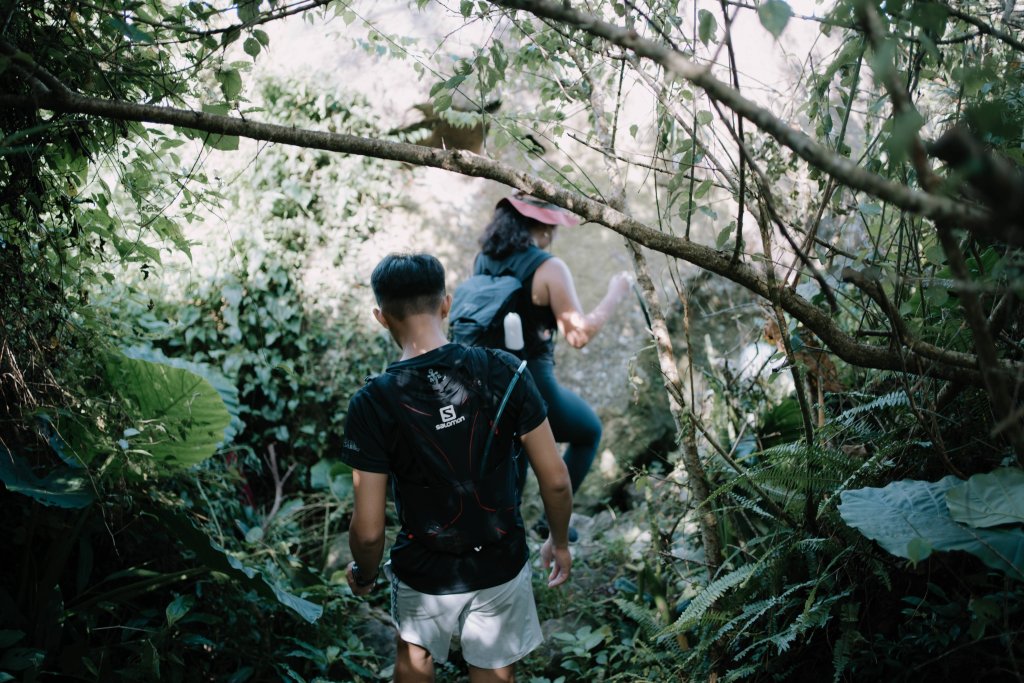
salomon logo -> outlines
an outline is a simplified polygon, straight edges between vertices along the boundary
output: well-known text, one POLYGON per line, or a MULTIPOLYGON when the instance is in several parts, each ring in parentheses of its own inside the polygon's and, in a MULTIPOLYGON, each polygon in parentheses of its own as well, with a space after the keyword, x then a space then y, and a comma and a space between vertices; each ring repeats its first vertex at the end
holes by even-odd
POLYGON ((440 408, 441 423, 434 426, 437 431, 460 423, 467 419, 465 415, 456 418, 455 406, 451 405, 440 408))

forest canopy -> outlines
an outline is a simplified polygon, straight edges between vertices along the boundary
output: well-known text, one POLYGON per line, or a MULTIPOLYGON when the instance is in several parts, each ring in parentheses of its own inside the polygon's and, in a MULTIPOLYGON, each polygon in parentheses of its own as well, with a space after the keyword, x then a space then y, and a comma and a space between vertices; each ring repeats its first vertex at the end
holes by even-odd
MULTIPOLYGON (((527 192, 582 216, 587 234, 613 234, 624 243, 642 301, 645 341, 630 352, 650 373, 620 379, 638 398, 624 418, 646 449, 617 457, 617 476, 583 497, 576 510, 595 519, 595 537, 576 593, 542 602, 554 644, 526 664, 526 680, 920 680, 924 677, 1020 680, 1024 621, 1024 308, 1024 147, 1024 14, 1009 0, 555 2, 547 0, 376 3, 338 0, 27 2, 0 5, 0 473, 4 569, 0 576, 0 680, 377 680, 391 675, 379 603, 355 600, 339 577, 338 539, 351 517, 351 470, 337 459, 348 397, 393 355, 387 339, 364 324, 365 282, 345 264, 394 226, 428 210, 408 189, 425 166, 527 192), (303 56, 274 48, 288 25, 330 34, 336 50, 413 76, 407 87, 421 119, 400 121, 354 72, 344 88, 316 73, 274 72, 303 56), (744 306, 756 368, 714 361, 690 333, 711 300, 744 306), (759 64, 778 60, 781 84, 764 83, 759 64)), ((459 680, 455 664, 438 674, 459 680)))

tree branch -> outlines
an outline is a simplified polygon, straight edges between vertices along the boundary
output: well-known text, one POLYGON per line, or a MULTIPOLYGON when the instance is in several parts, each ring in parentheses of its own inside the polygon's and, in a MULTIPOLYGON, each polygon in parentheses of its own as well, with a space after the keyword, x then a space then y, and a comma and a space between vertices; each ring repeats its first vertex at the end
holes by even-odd
POLYGON ((936 220, 961 225, 969 229, 993 220, 991 213, 983 207, 928 194, 888 180, 835 153, 757 104, 749 100, 714 76, 708 67, 698 65, 681 54, 640 36, 634 31, 601 21, 595 17, 550 0, 492 0, 492 4, 527 11, 539 17, 544 17, 573 25, 657 63, 705 90, 709 96, 748 120, 813 166, 835 177, 839 183, 875 196, 904 210, 936 220))
POLYGON ((935 4, 941 6, 951 15, 964 22, 977 28, 980 32, 991 36, 1011 47, 1019 52, 1024 52, 1024 43, 1010 35, 997 29, 978 18, 968 14, 948 3, 941 0, 934 0, 935 4))
MULTIPOLYGON (((46 110, 90 115, 119 120, 171 125, 222 135, 236 136, 306 148, 378 158, 443 169, 464 175, 494 180, 551 202, 614 231, 653 250, 678 258, 731 280, 765 299, 769 299, 769 289, 764 277, 749 265, 732 261, 730 254, 654 229, 627 216, 607 205, 496 161, 462 150, 442 150, 406 143, 264 123, 227 116, 167 107, 107 100, 75 94, 61 95, 51 93, 35 96, 0 95, 0 107, 28 110, 46 110)), ((861 343, 838 327, 829 314, 785 287, 779 294, 781 307, 814 332, 838 357, 853 365, 929 376, 984 387, 975 357, 964 354, 967 360, 961 365, 937 364, 906 349, 893 350, 861 343)), ((1019 372, 1018 364, 1003 362, 1000 370, 1019 372)))

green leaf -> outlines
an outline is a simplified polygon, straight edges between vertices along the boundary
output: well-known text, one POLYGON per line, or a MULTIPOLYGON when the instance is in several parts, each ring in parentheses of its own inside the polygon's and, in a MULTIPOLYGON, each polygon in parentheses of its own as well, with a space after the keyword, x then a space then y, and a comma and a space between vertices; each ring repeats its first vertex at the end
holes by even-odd
POLYGON ((895 163, 900 163, 908 157, 913 143, 924 121, 920 114, 915 110, 910 110, 897 115, 893 121, 891 134, 886 146, 890 159, 895 163))
POLYGON ((434 101, 434 111, 437 113, 444 111, 450 108, 452 104, 452 97, 446 93, 437 97, 434 101))
POLYGON ((924 32, 935 39, 941 38, 944 32, 949 15, 948 9, 935 2, 915 2, 911 8, 909 14, 910 21, 921 28, 924 32))
MULTIPOLYGON (((1024 580, 1024 529, 1005 530, 976 529, 957 523, 951 516, 946 504, 946 492, 964 482, 953 476, 948 476, 937 482, 906 480, 896 481, 882 488, 866 488, 842 492, 838 509, 844 521, 892 554, 911 560, 911 542, 921 538, 936 551, 960 550, 973 554, 988 566, 1019 580, 1024 580)), ((923 547, 918 542, 912 550, 918 554, 923 547)))
POLYGON ((37 478, 25 460, 0 446, 0 479, 10 491, 31 497, 42 505, 72 509, 79 509, 88 506, 95 498, 86 478, 75 475, 71 469, 63 465, 55 469, 43 478, 37 478))
POLYGON ((265 31, 258 29, 254 29, 252 34, 261 45, 265 46, 269 45, 270 40, 269 36, 265 31))
POLYGON ((239 148, 240 140, 239 136, 210 134, 209 137, 204 140, 204 144, 214 149, 225 151, 235 151, 239 148))
POLYGON ((242 89, 242 81, 240 73, 235 69, 229 69, 217 72, 216 78, 220 84, 223 93, 227 101, 233 101, 237 99, 242 89))
POLYGON ((445 81, 443 85, 445 89, 453 90, 458 87, 466 80, 467 76, 462 74, 459 74, 452 77, 445 81))
POLYGON ((759 5, 757 11, 760 22, 776 39, 781 35, 793 13, 789 5, 783 0, 767 0, 759 5))
POLYGON ((702 110, 698 112, 697 111, 696 120, 699 125, 708 125, 713 119, 713 115, 710 111, 706 110, 702 110))
POLYGON ((930 556, 933 550, 932 546, 926 539, 920 538, 915 538, 908 543, 907 552, 907 556, 915 565, 930 556))
POLYGON ((240 0, 237 5, 237 11, 240 22, 247 23, 256 19, 259 15, 259 10, 260 0, 240 0))
POLYGON ((242 34, 240 28, 231 28, 224 33, 221 38, 221 46, 225 47, 240 38, 242 34))
MULTIPOLYGON (((205 379, 217 392, 231 417, 231 423, 224 433, 224 440, 221 446, 232 442, 237 434, 244 430, 245 425, 241 418, 242 409, 237 386, 220 372, 207 365, 180 358, 167 357, 160 349, 140 345, 124 349, 124 353, 131 358, 164 364, 191 372, 205 379)), ((236 289, 226 286, 222 291, 223 297, 237 307, 241 302, 242 292, 240 287, 236 289)))
POLYGON ((6 649, 23 638, 26 634, 22 631, 16 630, 0 630, 0 648, 6 649))
POLYGON ((113 28, 132 41, 142 43, 154 43, 153 36, 133 24, 130 24, 118 17, 108 17, 106 20, 107 25, 113 28))
POLYGON ((503 43, 502 44, 499 40, 490 47, 491 60, 495 70, 504 78, 504 73, 508 63, 508 58, 503 43))
POLYGON ((256 38, 250 37, 243 42, 243 49, 245 53, 249 55, 254 59, 258 56, 261 50, 261 43, 256 38))
POLYGON ((160 215, 151 221, 150 227, 161 237, 169 240, 179 249, 191 257, 189 243, 187 239, 177 224, 165 215, 160 215))
POLYGON ((473 10, 473 4, 472 0, 461 0, 460 5, 460 11, 463 17, 469 17, 473 10))
POLYGON ((895 40, 889 38, 885 38, 876 46, 869 59, 871 66, 874 79, 877 83, 883 83, 894 69, 894 61, 897 47, 895 40))
POLYGON ((213 455, 225 438, 225 434, 231 423, 231 417, 218 393, 208 381, 193 372, 161 363, 132 358, 123 353, 110 353, 106 365, 107 375, 112 385, 120 388, 121 394, 135 406, 139 423, 145 425, 145 430, 131 441, 133 447, 147 451, 158 465, 173 469, 188 467, 198 463, 213 455))
MULTIPOLYGON (((200 106, 203 112, 218 115, 226 115, 231 111, 231 106, 226 103, 204 103, 200 106)), ((192 131, 191 137, 195 138, 194 129, 186 129, 192 131)))
POLYGON ((699 40, 706 46, 715 35, 717 28, 717 21, 714 15, 709 11, 705 9, 701 9, 698 13, 698 32, 699 40))
MULTIPOLYGON (((0 656, 0 669, 15 671, 22 671, 41 666, 45 658, 45 653, 39 649, 24 647, 19 647, 6 650, 0 656)), ((34 676, 29 680, 35 680, 34 676)))
POLYGON ((735 223, 732 222, 720 231, 716 239, 716 249, 722 249, 730 240, 731 235, 735 227, 735 223))
POLYGON ((292 610, 309 623, 315 623, 324 612, 321 606, 290 593, 255 569, 246 566, 213 541, 202 531, 196 528, 184 514, 167 509, 153 507, 151 511, 169 531, 174 536, 194 553, 198 562, 211 569, 229 576, 245 590, 254 590, 261 595, 275 600, 292 610))
POLYGON ((310 468, 310 488, 314 490, 320 490, 328 488, 330 484, 332 476, 331 477, 332 462, 327 459, 322 459, 310 468))
POLYGON ((183 594, 176 597, 165 609, 165 615, 168 627, 172 626, 189 612, 194 605, 195 599, 193 595, 183 594))
POLYGON ((953 520, 977 528, 984 528, 1008 524, 1024 524, 1024 470, 1017 468, 1001 468, 989 473, 974 475, 965 483, 946 492, 946 502, 953 520))
POLYGON ((935 243, 926 248, 924 251, 925 258, 932 264, 940 266, 944 265, 946 260, 945 253, 940 243, 935 243))
POLYGON ((932 306, 940 307, 946 304, 949 299, 949 295, 947 290, 941 287, 935 286, 929 286, 924 291, 924 298, 932 306))
POLYGON ((701 182, 694 188, 693 195, 694 198, 697 199, 703 198, 710 190, 712 186, 712 182, 710 179, 706 179, 701 182))

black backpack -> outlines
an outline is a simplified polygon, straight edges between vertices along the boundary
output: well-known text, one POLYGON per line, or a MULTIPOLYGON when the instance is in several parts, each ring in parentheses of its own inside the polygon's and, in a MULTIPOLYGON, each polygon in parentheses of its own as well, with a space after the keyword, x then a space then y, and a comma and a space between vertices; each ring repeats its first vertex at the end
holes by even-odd
POLYGON ((409 538, 436 552, 463 555, 500 541, 522 524, 519 512, 521 473, 520 453, 515 447, 507 454, 491 453, 497 431, 515 429, 503 417, 513 389, 525 370, 525 360, 516 367, 499 357, 495 351, 479 349, 467 358, 469 366, 453 370, 454 378, 468 390, 469 396, 458 408, 471 411, 455 417, 456 406, 448 405, 431 395, 408 391, 409 384, 395 376, 368 383, 369 390, 397 416, 405 416, 398 421, 392 449, 412 449, 417 463, 425 467, 420 473, 429 477, 415 484, 410 478, 393 477, 392 482, 403 530, 409 538), (449 427, 471 426, 468 444, 473 444, 472 434, 487 435, 482 444, 465 453, 471 471, 465 479, 455 479, 446 470, 455 454, 441 449, 431 433, 449 427), (513 372, 508 384, 497 391, 484 389, 479 379, 487 376, 489 363, 503 363, 513 372), (439 418, 451 422, 435 425, 439 418))
POLYGON ((479 346, 505 349, 503 320, 509 312, 521 310, 525 294, 523 284, 550 255, 540 249, 531 249, 523 252, 519 252, 499 261, 482 254, 478 256, 474 268, 475 274, 456 288, 449 316, 450 323, 449 334, 451 340, 469 346, 479 346))

